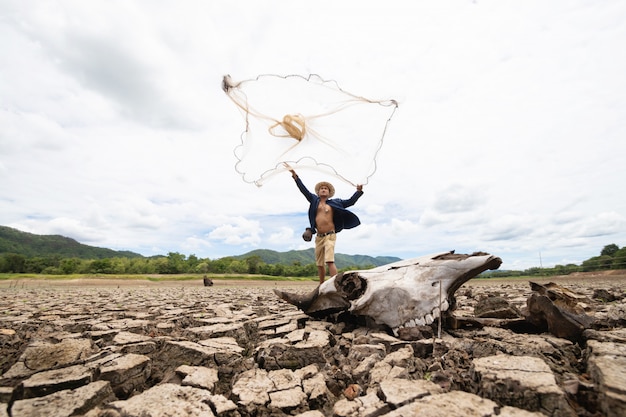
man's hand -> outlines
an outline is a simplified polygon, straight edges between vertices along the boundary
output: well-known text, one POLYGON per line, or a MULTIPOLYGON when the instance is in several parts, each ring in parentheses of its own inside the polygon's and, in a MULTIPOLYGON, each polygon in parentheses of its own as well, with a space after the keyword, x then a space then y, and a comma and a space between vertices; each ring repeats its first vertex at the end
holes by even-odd
POLYGON ((361 192, 363 187, 364 186, 360 184, 356 186, 357 191, 361 192))
POLYGON ((297 174, 296 173, 293 169, 288 163, 284 162, 283 163, 284 167, 292 174, 292 176, 294 179, 297 178, 297 174))

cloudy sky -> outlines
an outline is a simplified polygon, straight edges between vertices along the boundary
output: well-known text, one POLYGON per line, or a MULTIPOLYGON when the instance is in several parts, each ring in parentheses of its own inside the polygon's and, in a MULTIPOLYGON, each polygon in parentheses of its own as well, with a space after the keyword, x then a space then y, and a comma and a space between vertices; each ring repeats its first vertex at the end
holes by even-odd
MULTIPOLYGON (((459 254, 482 250, 503 257, 503 270, 581 262, 598 254, 607 243, 626 247, 626 18, 626 2, 621 0, 489 1, 307 1, 39 1, 3 0, 0 6, 0 224, 36 234, 61 234, 86 244, 149 255, 176 252, 214 259, 260 248, 281 251, 313 247, 301 239, 308 205, 288 174, 278 175, 261 187, 244 182, 235 169, 234 149, 245 126, 241 114, 220 88, 225 73, 240 81, 262 74, 317 74, 336 81, 343 89, 362 96, 397 100, 400 105, 390 124, 373 174, 354 208, 363 225, 339 234, 337 252, 406 258, 455 249, 459 254)), ((323 179, 334 181, 338 197, 347 198, 355 191, 352 186, 309 170, 299 174, 310 188, 323 179)))

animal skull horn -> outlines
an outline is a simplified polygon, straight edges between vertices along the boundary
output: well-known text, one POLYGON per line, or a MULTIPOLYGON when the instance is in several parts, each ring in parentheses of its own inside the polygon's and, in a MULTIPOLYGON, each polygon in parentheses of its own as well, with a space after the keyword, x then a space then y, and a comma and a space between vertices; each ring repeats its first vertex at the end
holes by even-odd
POLYGON ((455 307, 454 294, 462 284, 486 270, 498 268, 502 262, 501 258, 482 252, 476 252, 472 254, 456 254, 453 251, 404 260, 367 270, 359 270, 340 273, 321 284, 312 293, 303 295, 274 290, 280 298, 296 306, 312 317, 323 317, 342 311, 348 311, 354 315, 368 317, 380 325, 387 325, 396 333, 399 328, 430 324, 445 311, 452 311, 455 307))

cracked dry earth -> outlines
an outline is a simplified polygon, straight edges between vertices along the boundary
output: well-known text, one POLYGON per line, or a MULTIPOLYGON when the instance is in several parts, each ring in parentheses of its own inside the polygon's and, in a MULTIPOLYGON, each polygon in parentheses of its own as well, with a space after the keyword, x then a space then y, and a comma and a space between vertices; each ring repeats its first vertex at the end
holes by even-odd
MULTIPOLYGON (((171 283, 84 281, 57 283, 46 281, 4 281, 0 285, 0 417, 42 416, 137 417, 178 416, 449 416, 626 416, 626 275, 603 275, 578 277, 553 277, 549 280, 587 296, 595 324, 584 332, 584 342, 574 343, 549 334, 505 329, 506 319, 489 319, 483 326, 455 329, 444 326, 439 337, 437 325, 421 329, 421 339, 403 340, 384 331, 344 320, 315 320, 274 296, 273 288, 310 292, 316 284, 238 283, 216 281, 213 287, 202 287, 202 281, 171 283)), ((531 291, 528 280, 470 280, 457 291, 457 317, 472 317, 480 301, 496 296, 514 311, 523 311, 531 291)))

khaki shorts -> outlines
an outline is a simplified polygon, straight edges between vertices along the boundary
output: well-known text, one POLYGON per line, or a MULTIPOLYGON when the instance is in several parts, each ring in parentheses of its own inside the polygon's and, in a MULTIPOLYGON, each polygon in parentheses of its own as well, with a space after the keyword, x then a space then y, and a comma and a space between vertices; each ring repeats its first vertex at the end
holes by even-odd
POLYGON ((334 233, 322 237, 316 236, 315 245, 315 250, 316 266, 325 266, 326 263, 330 262, 334 262, 334 255, 336 238, 336 234, 334 233))

